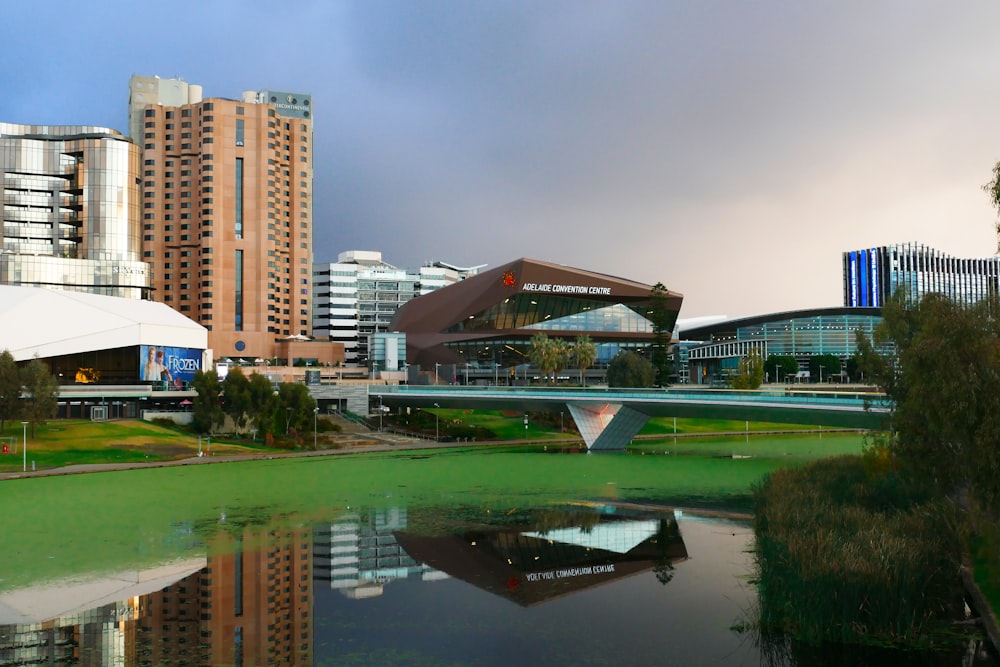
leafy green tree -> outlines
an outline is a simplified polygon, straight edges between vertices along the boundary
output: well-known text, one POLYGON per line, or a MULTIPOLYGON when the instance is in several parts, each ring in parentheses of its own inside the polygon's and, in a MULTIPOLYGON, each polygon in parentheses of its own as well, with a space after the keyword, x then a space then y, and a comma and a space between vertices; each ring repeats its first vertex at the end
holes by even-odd
POLYGON ((20 371, 12 354, 7 350, 3 350, 0 354, 0 432, 3 431, 6 421, 15 421, 20 417, 22 406, 22 380, 20 371))
POLYGON ((239 367, 233 367, 221 383, 222 407, 225 414, 231 418, 237 433, 244 432, 252 418, 252 413, 250 409, 249 380, 239 367))
POLYGON ((673 333, 673 317, 668 305, 668 290, 662 283, 658 282, 652 288, 650 294, 648 317, 652 325, 653 333, 653 342, 651 346, 652 356, 652 365, 655 370, 655 383, 661 386, 669 384, 670 370, 669 348, 673 333))
POLYGON ((224 424, 226 416, 222 405, 222 385, 213 369, 208 371, 198 371, 194 374, 191 386, 197 393, 193 401, 193 414, 192 425, 195 430, 199 432, 211 433, 224 424))
POLYGON ((21 371, 21 378, 24 394, 22 415, 24 419, 30 422, 32 435, 34 437, 36 426, 45 424, 47 420, 55 416, 57 412, 59 390, 57 378, 51 374, 47 365, 36 357, 29 362, 21 371))
POLYGON ((848 357, 845 363, 845 371, 850 381, 857 382, 862 379, 858 354, 856 353, 848 357))
POLYGON ((281 383, 278 387, 278 394, 273 404, 275 408, 275 423, 282 429, 281 435, 301 434, 311 429, 314 416, 313 411, 316 406, 316 401, 309 393, 308 389, 305 385, 296 383, 281 383))
POLYGON ((252 373, 249 379, 248 388, 248 412, 251 416, 251 428, 255 433, 255 439, 257 430, 273 433, 274 425, 271 417, 274 413, 273 406, 277 399, 273 385, 267 377, 259 373, 252 373))
POLYGON ((632 351, 624 351, 618 353, 609 363, 607 374, 608 386, 613 387, 650 387, 654 386, 656 375, 652 364, 645 358, 632 351))
MULTIPOLYGON (((993 166, 993 176, 992 180, 983 186, 983 190, 987 193, 991 204, 1000 212, 1000 161, 993 166)), ((997 236, 997 252, 1000 253, 1000 217, 995 224, 995 232, 997 236)))
POLYGON ((882 308, 883 322, 875 329, 873 342, 861 333, 857 334, 861 368, 886 394, 892 403, 891 434, 887 447, 900 467, 936 488, 962 501, 967 506, 982 509, 995 520, 1000 509, 1000 301, 995 296, 971 306, 958 304, 938 294, 927 294, 917 304, 908 306, 901 290, 882 308))
POLYGON ((731 379, 733 388, 738 389, 756 389, 760 387, 763 382, 764 376, 764 363, 758 350, 751 350, 747 355, 740 359, 738 371, 731 379))
POLYGON ((579 335, 573 343, 571 351, 572 357, 576 365, 580 372, 581 385, 586 386, 585 371, 595 363, 597 356, 597 348, 588 335, 579 335))
POLYGON ((835 355, 829 354, 813 355, 809 360, 810 377, 818 382, 824 379, 840 373, 842 369, 840 358, 835 355))
POLYGON ((764 363, 764 371, 769 377, 774 378, 774 382, 780 382, 785 375, 794 374, 798 372, 798 363, 796 357, 789 355, 783 355, 769 354, 764 363))

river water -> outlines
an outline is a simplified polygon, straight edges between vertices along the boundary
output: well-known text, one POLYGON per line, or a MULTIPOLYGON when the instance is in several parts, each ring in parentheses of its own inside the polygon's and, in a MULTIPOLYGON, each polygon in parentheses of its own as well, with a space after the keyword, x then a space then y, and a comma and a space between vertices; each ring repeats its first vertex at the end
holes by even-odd
MULTIPOLYGON (((32 581, 14 580, 9 558, 0 576, 0 665, 470 665, 931 665, 996 666, 973 642, 934 654, 852 652, 835 646, 818 650, 759 641, 751 626, 754 603, 750 523, 726 511, 669 504, 669 489, 655 489, 645 480, 628 494, 621 484, 640 457, 596 457, 602 476, 574 489, 552 480, 559 492, 540 495, 539 481, 528 472, 593 476, 595 457, 568 457, 528 450, 392 459, 255 463, 254 467, 208 466, 185 472, 116 473, 103 479, 111 502, 134 502, 155 487, 198 496, 195 502, 170 509, 165 521, 151 508, 147 522, 110 539, 96 520, 78 535, 66 525, 62 552, 58 537, 6 541, 10 553, 40 561, 67 560, 62 570, 42 562, 32 581), (527 485, 520 494, 505 481, 487 489, 480 471, 500 466, 519 469, 527 485), (117 546, 95 561, 68 552, 110 541, 117 546), (326 484, 332 490, 316 498, 288 481, 301 485, 326 484), (226 485, 230 474, 238 484, 259 489, 242 497, 226 485), (353 485, 370 490, 364 503, 353 485)), ((45 494, 50 488, 33 479, 12 490, 45 494)), ((641 467, 679 466, 680 457, 656 461, 644 455, 641 467)), ((79 504, 90 502, 93 479, 81 482, 79 504)), ((29 532, 30 525, 9 523, 15 534, 29 532)))

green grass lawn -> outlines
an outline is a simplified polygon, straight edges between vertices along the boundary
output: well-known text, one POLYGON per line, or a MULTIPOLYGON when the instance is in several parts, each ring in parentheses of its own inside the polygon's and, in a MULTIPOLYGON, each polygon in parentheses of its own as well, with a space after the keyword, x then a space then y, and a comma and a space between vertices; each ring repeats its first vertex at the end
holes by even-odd
MULTIPOLYGON (((137 420, 94 422, 83 420, 51 421, 31 432, 30 426, 27 435, 27 465, 30 470, 33 462, 38 470, 80 464, 112 463, 173 460, 197 455, 199 438, 184 431, 137 420)), ((8 423, 0 435, 14 438, 13 444, 8 442, 9 454, 0 454, 0 472, 21 470, 25 464, 22 450, 24 434, 20 422, 8 423)), ((212 440, 211 449, 219 454, 245 453, 255 450, 246 446, 212 440)))
MULTIPOLYGON (((444 435, 449 424, 481 427, 492 431, 498 440, 516 440, 523 439, 540 440, 574 436, 572 416, 567 412, 561 418, 551 413, 543 424, 536 415, 529 413, 528 426, 525 430, 523 413, 497 410, 459 410, 442 408, 438 409, 426 409, 427 414, 438 414, 440 431, 444 435)), ((678 435, 691 435, 715 433, 744 433, 747 429, 747 422, 734 420, 700 419, 678 418, 676 422, 678 435)), ((640 432, 639 436, 674 435, 674 420, 670 418, 651 418, 640 432)), ((749 432, 802 431, 817 429, 815 425, 795 425, 759 422, 749 422, 749 432)))

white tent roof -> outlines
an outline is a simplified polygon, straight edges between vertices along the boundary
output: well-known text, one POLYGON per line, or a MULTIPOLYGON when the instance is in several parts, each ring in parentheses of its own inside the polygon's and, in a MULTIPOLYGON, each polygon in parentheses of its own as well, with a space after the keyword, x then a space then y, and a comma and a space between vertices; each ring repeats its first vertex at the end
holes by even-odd
POLYGON ((51 289, 0 285, 0 350, 8 349, 17 361, 28 360, 36 356, 46 358, 89 351, 146 345, 185 347, 205 350, 208 346, 207 329, 162 303, 51 289))

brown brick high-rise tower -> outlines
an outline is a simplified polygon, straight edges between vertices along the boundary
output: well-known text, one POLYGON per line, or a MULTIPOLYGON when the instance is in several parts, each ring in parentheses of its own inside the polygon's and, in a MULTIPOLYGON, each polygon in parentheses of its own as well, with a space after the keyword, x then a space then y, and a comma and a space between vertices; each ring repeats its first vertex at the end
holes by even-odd
POLYGON ((201 97, 201 88, 179 80, 132 76, 130 83, 129 123, 134 139, 142 148, 142 259, 151 265, 153 297, 187 315, 209 329, 209 343, 216 357, 255 359, 278 357, 277 340, 311 332, 312 203, 313 199, 312 100, 308 94, 271 91, 245 92, 239 100, 201 97))

